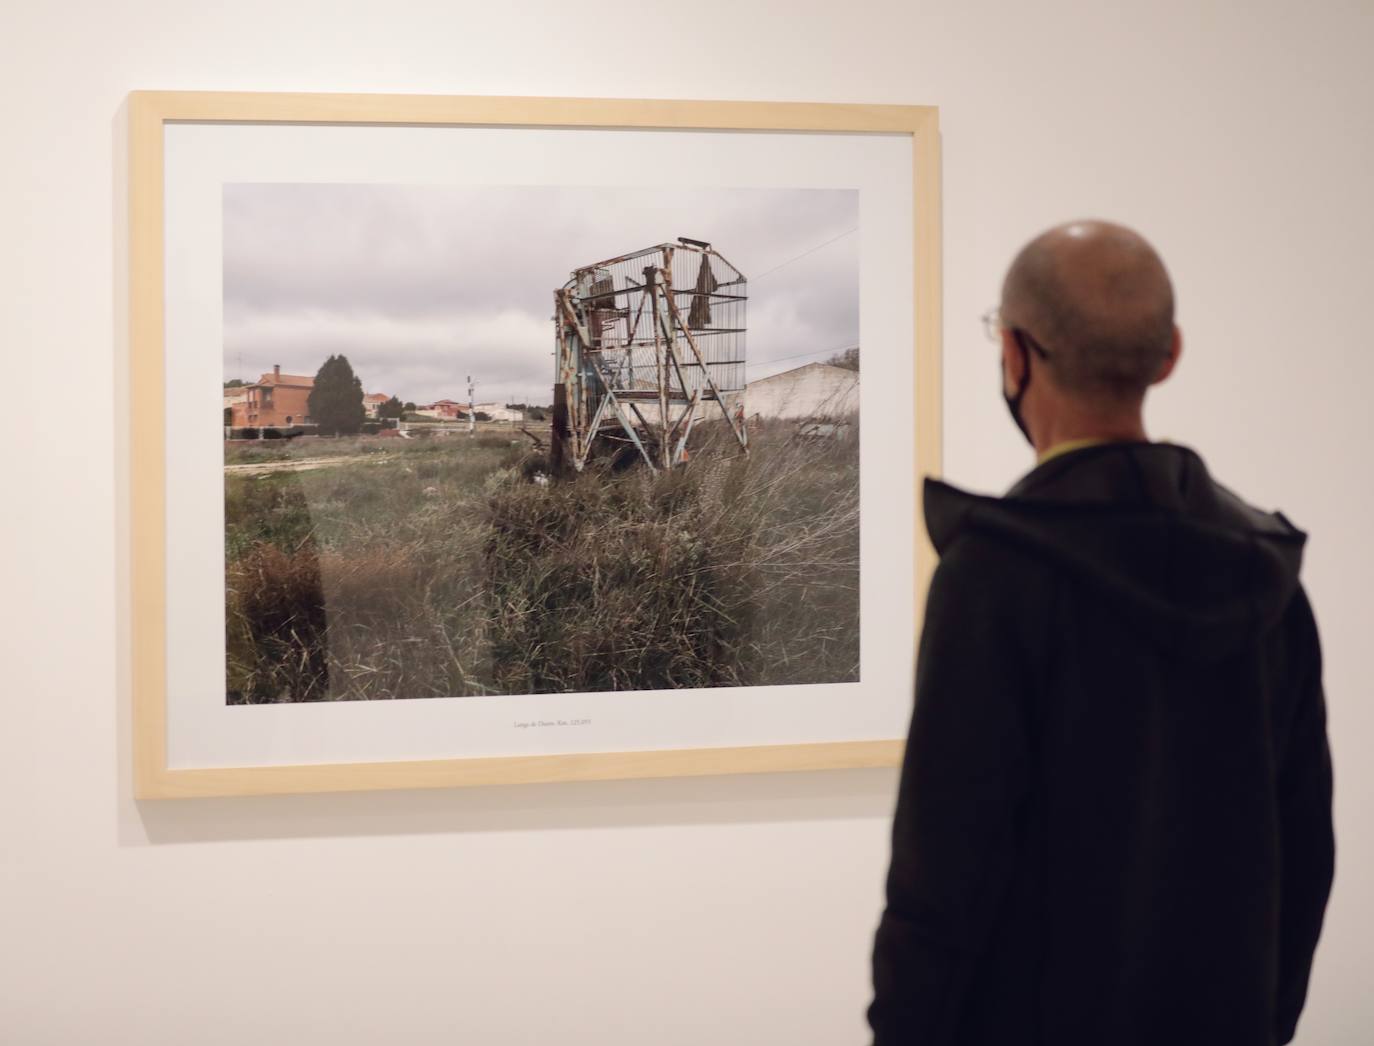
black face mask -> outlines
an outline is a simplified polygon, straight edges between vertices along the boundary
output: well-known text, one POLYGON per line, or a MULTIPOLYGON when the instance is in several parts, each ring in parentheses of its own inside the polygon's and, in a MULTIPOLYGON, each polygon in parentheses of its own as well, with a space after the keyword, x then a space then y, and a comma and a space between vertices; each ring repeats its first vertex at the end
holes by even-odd
POLYGON ((1013 330, 1013 335, 1022 356, 1023 370, 1021 378, 1014 396, 1006 393, 1005 389, 1006 381, 999 362, 999 376, 1001 380, 1003 397, 1013 420, 1027 441, 1033 446, 1033 440, 1022 415, 1022 403, 1030 382, 1029 352, 1026 341, 1021 331, 1013 330))

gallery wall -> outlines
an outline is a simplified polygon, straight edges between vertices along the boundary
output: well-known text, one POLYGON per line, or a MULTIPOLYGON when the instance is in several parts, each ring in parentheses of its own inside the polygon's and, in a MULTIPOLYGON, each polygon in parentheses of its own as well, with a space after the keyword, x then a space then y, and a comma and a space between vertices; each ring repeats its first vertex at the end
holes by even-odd
POLYGON ((861 1043, 868 990, 867 951, 880 906, 894 773, 869 772, 141 805, 131 799, 114 434, 122 392, 111 343, 118 316, 113 194, 115 113, 131 88, 425 92, 922 103, 940 105, 944 144, 945 446, 948 476, 982 491, 1004 489, 1029 462, 997 396, 995 354, 977 325, 1015 248, 1045 225, 1077 215, 1102 215, 1137 225, 1160 247, 1177 283, 1186 357, 1148 415, 1152 434, 1198 446, 1224 480, 1263 506, 1280 507, 1312 534, 1305 571, 1323 633, 1337 780, 1339 872, 1299 1043, 1354 1046, 1374 1036, 1374 996, 1367 990, 1374 938, 1374 715, 1369 692, 1374 355, 1368 330, 1374 153, 1374 10, 1368 2, 1102 4, 1081 2, 695 3, 643 5, 261 2, 128 2, 11 6, 0 20, 0 97, 5 98, 5 163, 0 166, 0 344, 6 388, 0 651, 0 1041, 17 1044, 444 1043, 680 1044, 861 1043))

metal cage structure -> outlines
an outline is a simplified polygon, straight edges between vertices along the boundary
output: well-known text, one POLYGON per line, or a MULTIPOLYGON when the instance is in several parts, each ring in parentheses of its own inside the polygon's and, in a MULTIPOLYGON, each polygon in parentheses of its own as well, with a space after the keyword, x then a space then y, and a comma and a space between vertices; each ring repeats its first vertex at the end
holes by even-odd
POLYGON ((749 452, 744 412, 747 282, 745 276, 707 242, 682 238, 675 244, 665 243, 573 270, 569 282, 555 291, 556 363, 551 461, 555 471, 580 471, 598 449, 640 457, 652 469, 670 469, 685 462, 693 426, 717 412, 744 453, 749 452))

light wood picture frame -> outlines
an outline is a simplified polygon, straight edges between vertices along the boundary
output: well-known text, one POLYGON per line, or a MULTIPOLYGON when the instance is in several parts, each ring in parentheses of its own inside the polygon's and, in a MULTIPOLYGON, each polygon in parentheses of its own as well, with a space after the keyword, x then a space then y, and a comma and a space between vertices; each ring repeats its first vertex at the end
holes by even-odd
MULTIPOLYGON (((169 693, 168 500, 183 495, 169 487, 168 358, 168 131, 180 125, 212 128, 480 128, 817 136, 835 141, 870 137, 901 141, 910 152, 909 226, 901 231, 910 252, 909 296, 904 307, 912 338, 903 372, 915 378, 902 394, 910 415, 890 418, 883 432, 901 434, 915 471, 908 477, 888 477, 887 499, 900 500, 912 522, 908 539, 912 616, 907 658, 913 662, 920 610, 935 558, 919 519, 919 477, 939 475, 941 459, 941 310, 940 147, 937 109, 925 106, 610 99, 136 91, 126 101, 128 180, 128 347, 129 657, 132 693, 132 765, 136 798, 151 799, 793 771, 897 765, 904 747, 900 730, 888 730, 881 736, 795 742, 650 747, 626 750, 556 751, 432 758, 394 758, 186 765, 170 760, 169 729, 178 695, 169 693)), ((903 692, 886 698, 910 709, 909 679, 903 692)))

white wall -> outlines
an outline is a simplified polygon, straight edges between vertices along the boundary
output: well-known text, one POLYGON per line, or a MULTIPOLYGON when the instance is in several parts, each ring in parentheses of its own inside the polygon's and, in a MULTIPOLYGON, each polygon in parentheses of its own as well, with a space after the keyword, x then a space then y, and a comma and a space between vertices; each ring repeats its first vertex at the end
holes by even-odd
POLYGON ((750 417, 760 415, 765 418, 796 418, 835 417, 859 412, 859 375, 854 371, 822 364, 810 364, 749 382, 744 399, 746 415, 750 417))
POLYGON ((0 77, 6 162, 0 166, 0 326, 5 381, 26 406, 5 420, 0 738, 0 1041, 7 1043, 740 1043, 860 1043, 870 935, 878 913, 894 775, 884 772, 456 792, 135 805, 128 794, 128 694, 118 691, 113 417, 120 390, 113 363, 112 126, 130 88, 434 92, 824 100, 939 104, 944 128, 947 472, 985 490, 1008 485, 1027 460, 997 396, 994 355, 977 326, 1014 248, 1048 223, 1085 213, 1134 222, 1158 243, 1177 280, 1188 355, 1151 413, 1155 433, 1198 445, 1223 477, 1260 504, 1281 506, 1313 533, 1306 573, 1324 633, 1338 781, 1340 871, 1300 1043, 1354 1046, 1374 1037, 1374 817, 1374 710, 1369 699, 1374 340, 1371 318, 1374 9, 1370 4, 994 2, 747 3, 737 0, 593 8, 551 0, 523 3, 125 0, 121 3, 7 4, 0 20, 0 77), (61 382, 60 424, 43 424, 35 407, 61 382))

